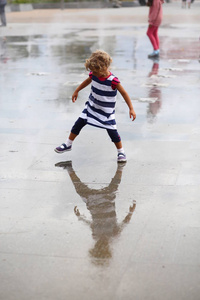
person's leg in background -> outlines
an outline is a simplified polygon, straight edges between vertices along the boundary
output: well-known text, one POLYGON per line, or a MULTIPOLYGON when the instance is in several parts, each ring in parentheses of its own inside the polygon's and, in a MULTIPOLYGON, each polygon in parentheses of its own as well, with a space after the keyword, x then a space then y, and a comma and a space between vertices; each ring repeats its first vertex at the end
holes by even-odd
POLYGON ((160 45, 158 34, 158 27, 156 26, 154 26, 154 31, 153 32, 155 40, 156 40, 157 48, 156 50, 159 50, 160 48, 159 49, 160 45))
POLYGON ((154 50, 150 55, 148 55, 149 58, 154 57, 158 57, 159 55, 159 43, 158 32, 158 28, 157 26, 149 25, 147 32, 147 35, 149 38, 154 50))
POLYGON ((7 25, 5 11, 5 5, 3 4, 4 5, 0 5, 0 14, 1 22, 2 24, 0 26, 6 26, 7 25))

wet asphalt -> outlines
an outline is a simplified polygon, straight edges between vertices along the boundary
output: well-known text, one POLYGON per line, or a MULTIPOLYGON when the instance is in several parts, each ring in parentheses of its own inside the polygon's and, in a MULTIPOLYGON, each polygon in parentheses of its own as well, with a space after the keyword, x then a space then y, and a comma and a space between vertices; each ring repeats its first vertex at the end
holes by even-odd
POLYGON ((180 3, 164 3, 164 16, 162 25, 159 30, 161 55, 159 59, 151 60, 146 57, 153 50, 146 34, 148 8, 142 7, 111 9, 47 10, 7 13, 8 26, 0 29, 0 106, 0 137, 1 141, 0 164, 0 300, 7 300, 69 300, 83 299, 106 300, 145 300, 199 300, 200 290, 200 129, 200 56, 200 3, 196 0, 190 9, 182 9, 180 3), (138 118, 132 123, 129 118, 128 107, 119 94, 117 100, 116 121, 128 159, 126 164, 117 164, 117 152, 105 131, 88 125, 74 142, 72 151, 62 154, 55 153, 54 148, 65 141, 74 122, 78 118, 90 91, 89 87, 79 93, 79 98, 75 104, 70 101, 74 90, 89 74, 84 68, 84 60, 96 49, 103 49, 111 54, 113 61, 111 71, 117 76, 131 97, 138 118))

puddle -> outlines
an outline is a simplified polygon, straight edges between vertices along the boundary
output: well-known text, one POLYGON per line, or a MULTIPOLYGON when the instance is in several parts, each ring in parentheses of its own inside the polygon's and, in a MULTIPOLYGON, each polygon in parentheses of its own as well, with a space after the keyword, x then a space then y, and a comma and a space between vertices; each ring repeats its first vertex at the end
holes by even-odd
POLYGON ((145 97, 147 98, 142 98, 134 99, 134 100, 142 102, 153 103, 154 103, 158 100, 157 96, 156 98, 151 98, 145 97))
MULTIPOLYGON (((1 60, 2 72, 1 76, 6 79, 3 83, 7 89, 3 90, 1 96, 9 101, 13 101, 12 91, 14 91, 18 102, 20 103, 20 117, 21 111, 26 110, 27 102, 27 94, 29 99, 29 104, 33 106, 29 111, 29 121, 36 118, 37 114, 35 110, 38 110, 45 115, 45 120, 51 121, 53 115, 47 113, 58 107, 66 112, 68 108, 73 111, 81 111, 84 103, 87 99, 89 91, 85 90, 81 91, 79 101, 75 105, 71 107, 71 96, 74 90, 88 75, 84 65, 85 60, 94 49, 101 48, 110 53, 113 60, 111 70, 120 80, 122 85, 126 89, 134 103, 134 109, 142 115, 142 119, 149 123, 148 111, 154 111, 154 115, 159 113, 159 118, 155 118, 154 122, 162 122, 162 118, 172 120, 168 113, 172 109, 171 99, 176 98, 173 104, 178 106, 174 108, 178 115, 180 99, 182 110, 187 111, 188 100, 182 86, 183 81, 186 90, 190 90, 190 97, 195 102, 194 107, 196 107, 199 84, 198 68, 199 64, 198 60, 186 57, 180 52, 180 57, 176 52, 174 57, 167 57, 165 60, 165 50, 171 53, 173 44, 169 43, 166 49, 162 50, 163 56, 158 60, 148 60, 146 50, 149 45, 148 39, 142 38, 142 43, 140 35, 132 38, 122 35, 113 35, 107 36, 108 30, 99 35, 99 29, 92 29, 93 34, 84 37, 84 40, 81 35, 85 29, 80 29, 72 30, 67 33, 58 35, 52 34, 39 34, 28 36, 11 36, 0 38, 1 46, 1 60), (149 109, 150 104, 155 107, 149 109), (198 89, 191 89, 195 87, 198 89)), ((120 95, 118 95, 117 107, 119 120, 124 119, 125 114, 127 114, 127 108, 120 95)), ((166 46, 166 43, 161 36, 161 45, 166 46)), ((182 47, 183 45, 180 39, 178 39, 178 47, 182 47)), ((185 114, 182 114, 182 118, 185 119, 185 114)), ((176 42, 175 38, 171 39, 176 42)))
POLYGON ((81 208, 75 206, 74 211, 78 221, 81 222, 90 228, 94 244, 92 248, 88 250, 89 256, 95 265, 107 265, 112 258, 113 254, 112 252, 114 240, 119 238, 125 228, 131 220, 136 207, 136 202, 134 199, 128 208, 128 213, 125 215, 123 220, 119 222, 117 216, 115 202, 117 195, 118 188, 121 182, 123 170, 126 164, 118 164, 115 174, 108 185, 100 189, 95 189, 91 188, 85 183, 80 180, 73 168, 71 161, 64 161, 56 164, 55 166, 62 168, 67 171, 77 193, 82 200, 90 214, 91 218, 88 218, 81 212, 81 208))

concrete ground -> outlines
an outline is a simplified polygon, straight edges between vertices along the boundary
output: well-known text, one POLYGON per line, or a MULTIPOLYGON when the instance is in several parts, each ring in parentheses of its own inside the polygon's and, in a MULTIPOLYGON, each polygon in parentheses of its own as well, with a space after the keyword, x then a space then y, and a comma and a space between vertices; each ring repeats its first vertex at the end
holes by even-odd
POLYGON ((181 3, 167 3, 163 5, 164 14, 163 23, 159 30, 161 55, 159 60, 148 60, 147 55, 153 50, 146 35, 148 7, 110 9, 39 10, 7 13, 8 26, 0 29, 1 56, 0 65, 0 82, 1 86, 0 101, 1 142, 0 155, 0 300, 62 300, 66 299, 153 300, 199 300, 200 290, 200 123, 199 97, 200 93, 199 61, 200 47, 200 5, 196 0, 190 9, 181 9, 181 3), (128 160, 125 165, 117 165, 115 149, 104 130, 86 126, 73 145, 73 151, 60 155, 55 153, 54 148, 65 141, 73 123, 79 115, 89 94, 89 87, 79 93, 79 97, 75 105, 70 100, 75 87, 89 75, 84 68, 84 60, 98 47, 110 53, 113 58, 112 71, 119 79, 131 97, 137 116, 134 122, 130 121, 127 107, 120 94, 117 101, 116 119, 128 160))

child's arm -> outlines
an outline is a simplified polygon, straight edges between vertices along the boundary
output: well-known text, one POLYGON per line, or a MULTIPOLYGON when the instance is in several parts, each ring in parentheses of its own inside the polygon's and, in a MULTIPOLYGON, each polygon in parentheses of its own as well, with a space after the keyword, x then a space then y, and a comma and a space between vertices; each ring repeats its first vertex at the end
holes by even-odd
POLYGON ((136 113, 135 112, 130 98, 128 94, 125 90, 120 83, 118 84, 117 85, 117 89, 121 94, 127 104, 129 108, 129 112, 130 118, 134 118, 131 120, 134 121, 136 117, 136 113))
POLYGON ((91 225, 91 221, 87 220, 85 216, 80 214, 79 209, 78 210, 77 206, 74 207, 74 212, 76 216, 77 216, 79 220, 81 220, 86 223, 86 224, 91 225))
POLYGON ((91 79, 89 76, 88 78, 79 85, 74 92, 72 96, 72 102, 75 102, 77 99, 79 91, 83 89, 90 84, 92 80, 91 79))

